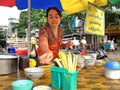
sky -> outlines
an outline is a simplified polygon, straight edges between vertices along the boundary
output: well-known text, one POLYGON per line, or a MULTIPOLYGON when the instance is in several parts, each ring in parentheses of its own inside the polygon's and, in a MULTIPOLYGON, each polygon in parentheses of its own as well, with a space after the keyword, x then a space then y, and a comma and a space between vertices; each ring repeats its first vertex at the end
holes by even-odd
POLYGON ((20 12, 21 11, 16 8, 18 7, 11 7, 13 8, 9 7, 6 7, 0 6, 0 26, 3 25, 8 25, 9 21, 7 20, 10 18, 14 18, 19 19, 20 12))

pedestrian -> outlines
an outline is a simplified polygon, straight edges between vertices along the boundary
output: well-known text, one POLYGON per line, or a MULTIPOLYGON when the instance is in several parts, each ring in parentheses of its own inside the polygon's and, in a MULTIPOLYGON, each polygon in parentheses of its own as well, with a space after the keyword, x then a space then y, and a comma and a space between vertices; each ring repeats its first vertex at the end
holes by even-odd
POLYGON ((87 41, 86 42, 86 37, 84 36, 81 40, 82 50, 86 51, 87 41))
POLYGON ((49 7, 51 8, 48 8, 46 12, 46 16, 47 24, 41 27, 39 30, 38 37, 39 35, 38 42, 38 46, 37 53, 39 61, 42 64, 48 64, 54 61, 54 59, 58 57, 59 48, 62 47, 70 47, 72 44, 72 42, 70 41, 66 43, 62 43, 62 33, 63 35, 62 26, 61 28, 60 24, 62 17, 61 13, 58 8, 54 7, 49 7))
POLYGON ((115 45, 114 40, 116 39, 113 38, 110 43, 110 50, 114 51, 115 49, 115 45))

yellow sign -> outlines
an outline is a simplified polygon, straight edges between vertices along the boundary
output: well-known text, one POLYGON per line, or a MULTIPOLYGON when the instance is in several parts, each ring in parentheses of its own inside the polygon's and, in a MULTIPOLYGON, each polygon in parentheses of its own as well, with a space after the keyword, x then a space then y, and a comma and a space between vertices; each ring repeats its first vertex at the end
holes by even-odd
POLYGON ((87 12, 86 16, 85 25, 85 33, 99 35, 104 35, 105 31, 105 23, 104 16, 105 18, 104 13, 104 11, 98 8, 92 4, 89 3, 87 12))

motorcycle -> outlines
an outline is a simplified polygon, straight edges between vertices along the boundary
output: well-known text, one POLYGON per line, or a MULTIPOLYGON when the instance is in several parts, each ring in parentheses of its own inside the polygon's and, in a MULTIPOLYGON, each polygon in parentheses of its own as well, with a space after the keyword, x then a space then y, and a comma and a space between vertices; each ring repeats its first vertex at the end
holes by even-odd
POLYGON ((108 57, 107 52, 106 52, 103 44, 99 44, 98 46, 97 53, 98 51, 97 59, 103 59, 108 57))

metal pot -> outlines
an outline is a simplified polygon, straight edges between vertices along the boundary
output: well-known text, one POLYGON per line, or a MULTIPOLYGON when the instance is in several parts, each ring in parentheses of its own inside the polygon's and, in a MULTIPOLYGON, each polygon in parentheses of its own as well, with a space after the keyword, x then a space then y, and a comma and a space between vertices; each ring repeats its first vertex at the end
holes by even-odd
POLYGON ((17 72, 17 64, 18 56, 17 55, 7 54, 1 54, 0 57, 0 75, 9 74, 17 72))

